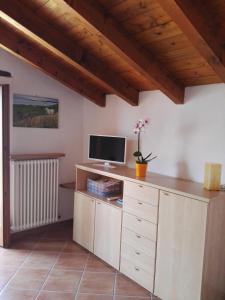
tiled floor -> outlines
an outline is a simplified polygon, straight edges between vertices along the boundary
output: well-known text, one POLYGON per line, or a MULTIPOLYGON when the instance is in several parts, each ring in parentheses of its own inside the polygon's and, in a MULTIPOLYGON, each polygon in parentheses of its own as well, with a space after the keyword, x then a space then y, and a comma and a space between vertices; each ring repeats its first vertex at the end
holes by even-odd
POLYGON ((71 226, 63 224, 64 225, 58 225, 38 236, 28 237, 13 244, 11 249, 0 249, 0 300, 63 300, 150 300, 157 299, 147 291, 112 268, 73 242, 71 238, 72 234, 71 226))

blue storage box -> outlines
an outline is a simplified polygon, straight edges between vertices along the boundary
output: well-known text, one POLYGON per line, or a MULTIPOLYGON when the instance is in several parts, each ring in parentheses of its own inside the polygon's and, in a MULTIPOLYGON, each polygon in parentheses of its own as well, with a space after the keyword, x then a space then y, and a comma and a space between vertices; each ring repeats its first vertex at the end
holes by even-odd
POLYGON ((102 178, 88 178, 87 181, 87 191, 95 194, 100 196, 104 196, 105 197, 114 195, 122 193, 121 192, 122 182, 118 180, 114 179, 102 178))

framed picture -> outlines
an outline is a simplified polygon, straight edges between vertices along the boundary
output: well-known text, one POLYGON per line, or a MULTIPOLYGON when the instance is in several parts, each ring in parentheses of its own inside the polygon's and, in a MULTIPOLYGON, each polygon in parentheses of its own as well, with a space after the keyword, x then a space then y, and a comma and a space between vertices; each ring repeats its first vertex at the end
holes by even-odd
POLYGON ((47 98, 43 97, 31 96, 17 94, 13 94, 13 127, 20 127, 43 128, 58 128, 58 111, 59 101, 56 99, 47 98))

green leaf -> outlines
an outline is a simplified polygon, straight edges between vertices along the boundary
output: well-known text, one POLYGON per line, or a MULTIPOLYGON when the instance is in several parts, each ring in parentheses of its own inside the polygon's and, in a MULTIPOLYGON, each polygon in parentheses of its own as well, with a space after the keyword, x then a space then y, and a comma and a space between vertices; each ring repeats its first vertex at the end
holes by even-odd
POLYGON ((152 152, 144 158, 144 160, 148 159, 152 154, 152 152))
POLYGON ((158 157, 156 156, 150 159, 146 160, 146 162, 149 162, 155 159, 156 158, 158 157))

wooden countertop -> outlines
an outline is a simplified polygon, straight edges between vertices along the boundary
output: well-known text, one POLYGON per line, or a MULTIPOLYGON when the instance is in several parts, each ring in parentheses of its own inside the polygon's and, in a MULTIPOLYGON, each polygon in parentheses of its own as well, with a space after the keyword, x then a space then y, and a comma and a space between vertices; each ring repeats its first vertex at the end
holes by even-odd
POLYGON ((100 166, 93 164, 88 163, 86 164, 77 164, 76 167, 83 170, 96 173, 103 176, 106 176, 121 180, 125 180, 124 179, 138 183, 145 184, 159 189, 164 191, 182 194, 187 197, 194 198, 202 201, 207 202, 216 197, 221 196, 225 198, 225 191, 209 191, 203 188, 203 184, 191 181, 168 176, 162 175, 156 173, 148 172, 145 178, 136 177, 135 173, 135 169, 130 168, 123 166, 116 166, 115 168, 111 168, 100 166))
POLYGON ((10 159, 14 161, 30 160, 47 159, 51 159, 55 158, 64 157, 65 155, 65 153, 38 153, 34 154, 12 154, 10 155, 10 159))

